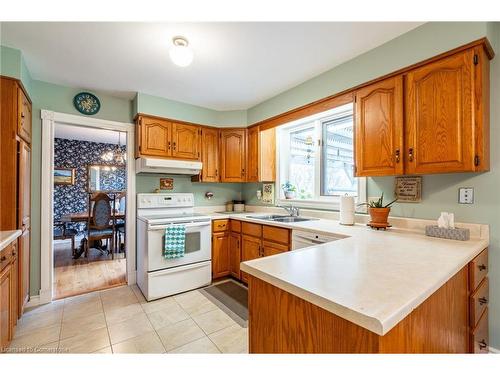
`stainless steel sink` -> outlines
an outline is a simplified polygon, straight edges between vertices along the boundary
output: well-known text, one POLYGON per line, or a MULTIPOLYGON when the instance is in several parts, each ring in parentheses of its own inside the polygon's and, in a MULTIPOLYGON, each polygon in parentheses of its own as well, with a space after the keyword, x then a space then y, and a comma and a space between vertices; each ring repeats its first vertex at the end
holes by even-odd
POLYGON ((272 220, 272 221, 292 223, 295 222, 299 222, 315 220, 315 219, 301 217, 293 216, 288 216, 286 217, 276 218, 272 220))
POLYGON ((273 221, 280 218, 285 218, 290 216, 286 215, 262 215, 260 216, 247 216, 247 218, 257 219, 264 220, 269 220, 273 221))
POLYGON ((313 220, 315 219, 301 217, 285 215, 263 215, 261 216, 246 216, 249 218, 271 221, 280 222, 288 222, 286 223, 295 222, 300 222, 313 220))

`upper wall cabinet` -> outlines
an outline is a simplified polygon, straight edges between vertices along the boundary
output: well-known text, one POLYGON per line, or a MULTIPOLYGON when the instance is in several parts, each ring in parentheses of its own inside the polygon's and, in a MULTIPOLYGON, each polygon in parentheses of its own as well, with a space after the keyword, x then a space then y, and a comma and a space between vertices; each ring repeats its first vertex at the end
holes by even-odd
POLYGON ((356 108, 355 149, 357 176, 373 176, 394 175, 403 173, 403 77, 398 75, 363 88, 356 93, 356 108))
POLYGON ((172 156, 176 158, 188 159, 192 159, 196 160, 200 158, 199 145, 199 141, 200 127, 195 125, 181 124, 177 123, 173 123, 172 132, 172 156))
POLYGON ((420 174, 476 171, 480 165, 481 160, 475 146, 476 128, 485 125, 475 121, 474 110, 474 102, 481 98, 476 98, 476 88, 481 93, 482 87, 475 87, 474 77, 476 68, 481 69, 474 50, 468 50, 463 52, 410 71, 407 76, 406 111, 406 150, 407 174, 420 174))
POLYGON ((356 93, 356 176, 376 176, 406 174, 427 174, 461 172, 477 172, 489 170, 489 60, 492 56, 484 43, 476 44, 467 48, 463 48, 438 59, 433 59, 414 68, 392 77, 361 88, 356 93))
POLYGON ((32 131, 32 109, 31 104, 29 100, 22 89, 20 87, 17 89, 18 95, 18 119, 19 117, 18 126, 18 135, 25 141, 29 144, 31 143, 32 131))
POLYGON ((219 173, 219 133, 218 129, 214 128, 203 127, 201 130, 201 152, 202 170, 200 176, 194 176, 193 181, 208 182, 219 182, 220 178, 219 173))
POLYGON ((246 179, 246 129, 221 129, 220 134, 221 178, 221 182, 244 182, 246 179))
POLYGON ((276 128, 261 130, 259 126, 248 128, 247 135, 247 182, 271 182, 275 181, 276 162, 276 128))
POLYGON ((168 157, 172 156, 171 143, 172 123, 168 121, 159 119, 140 116, 138 119, 138 126, 136 134, 136 144, 138 147, 138 153, 135 157, 142 156, 168 157))
POLYGON ((174 123, 167 120, 154 117, 150 117, 141 115, 137 119, 136 146, 136 157, 143 156, 150 156, 162 158, 169 158, 198 160, 200 157, 199 145, 200 139, 200 127, 194 124, 174 123))

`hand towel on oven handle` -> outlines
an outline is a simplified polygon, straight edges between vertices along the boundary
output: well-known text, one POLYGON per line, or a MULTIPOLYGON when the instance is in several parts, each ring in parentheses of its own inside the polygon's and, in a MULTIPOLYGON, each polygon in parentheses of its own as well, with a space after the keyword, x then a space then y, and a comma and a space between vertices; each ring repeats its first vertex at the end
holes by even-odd
POLYGON ((185 245, 186 229, 185 225, 181 224, 174 224, 176 225, 171 225, 166 228, 165 229, 164 243, 163 254, 164 258, 168 259, 172 259, 179 258, 183 257, 185 253, 185 245))

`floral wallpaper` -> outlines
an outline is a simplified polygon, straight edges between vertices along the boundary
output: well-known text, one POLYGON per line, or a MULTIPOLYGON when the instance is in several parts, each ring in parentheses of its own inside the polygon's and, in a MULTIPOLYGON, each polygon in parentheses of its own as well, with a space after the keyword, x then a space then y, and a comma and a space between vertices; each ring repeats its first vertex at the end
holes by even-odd
MULTIPOLYGON (((115 162, 103 160, 102 155, 107 152, 116 150, 116 144, 97 143, 93 142, 55 138, 54 143, 54 166, 62 168, 75 168, 75 185, 54 185, 54 220, 59 220, 64 214, 76 212, 83 212, 87 211, 88 198, 87 189, 88 185, 87 178, 87 165, 115 165, 115 162)), ((124 190, 126 187, 126 173, 125 168, 118 168, 112 173, 101 174, 101 189, 112 190, 124 190)), ((74 228, 81 232, 85 230, 85 223, 74 224, 68 224, 68 228, 74 228)), ((126 146, 122 146, 123 153, 126 153, 126 146)))

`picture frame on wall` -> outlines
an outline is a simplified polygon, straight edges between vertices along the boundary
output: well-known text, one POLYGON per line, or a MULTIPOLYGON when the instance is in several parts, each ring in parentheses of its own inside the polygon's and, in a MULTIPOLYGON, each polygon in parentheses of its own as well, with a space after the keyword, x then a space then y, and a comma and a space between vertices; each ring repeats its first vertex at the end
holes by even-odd
POLYGON ((61 168, 55 167, 54 170, 53 175, 54 181, 54 185, 74 185, 75 183, 75 168, 61 168))

